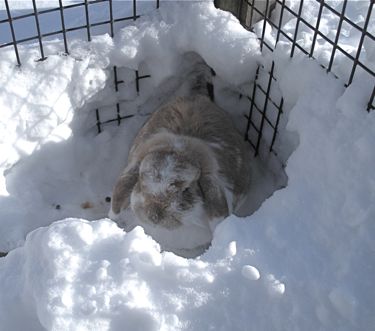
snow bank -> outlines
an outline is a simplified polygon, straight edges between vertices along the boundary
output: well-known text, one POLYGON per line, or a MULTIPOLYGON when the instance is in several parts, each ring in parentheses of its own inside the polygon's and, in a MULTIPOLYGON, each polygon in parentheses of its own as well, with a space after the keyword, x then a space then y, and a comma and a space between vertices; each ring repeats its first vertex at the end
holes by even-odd
POLYGON ((125 328, 148 330, 243 330, 249 327, 265 330, 370 330, 374 322, 373 312, 375 301, 371 291, 374 274, 371 259, 374 249, 373 205, 375 176, 373 170, 375 156, 371 148, 374 137, 375 114, 365 112, 366 101, 364 97, 370 87, 367 81, 358 81, 345 90, 339 81, 328 75, 313 61, 300 57, 290 61, 280 56, 285 71, 280 71, 280 80, 301 72, 314 78, 300 90, 301 95, 290 114, 289 129, 298 132, 300 145, 290 158, 286 170, 289 178, 288 187, 277 192, 253 215, 243 219, 231 216, 217 228, 211 248, 202 257, 192 260, 183 259, 167 252, 161 253, 158 245, 139 228, 127 234, 109 220, 88 222, 84 220, 68 219, 34 231, 27 238, 25 245, 11 252, 7 257, 0 260, 1 320, 7 329, 27 328, 34 331, 43 328, 58 330, 121 330, 125 328))
POLYGON ((256 69, 255 62, 260 60, 259 45, 255 35, 243 29, 236 18, 229 13, 215 9, 212 2, 205 2, 192 5, 188 2, 176 4, 166 2, 153 20, 148 17, 140 19, 140 24, 124 30, 115 40, 120 45, 120 52, 116 53, 114 61, 119 65, 136 68, 141 61, 147 61, 151 76, 159 82, 163 79, 173 74, 178 68, 181 54, 193 51, 201 55, 207 64, 213 68, 218 75, 227 82, 236 85, 240 85, 253 79, 256 69), (134 67, 129 62, 134 58, 138 59, 134 67))
POLYGON ((221 329, 242 330, 249 322, 249 308, 255 308, 254 317, 261 313, 263 303, 268 301, 270 311, 276 310, 284 292, 284 285, 272 275, 262 274, 259 279, 259 271, 251 265, 255 252, 250 249, 237 253, 235 241, 216 256, 217 261, 209 263, 203 259, 187 260, 168 253, 160 253, 160 248, 152 239, 146 236, 140 227, 126 234, 111 221, 105 220, 89 222, 75 218, 55 223, 47 228, 41 228, 29 234, 24 246, 13 251, 0 262, 1 305, 0 316, 3 327, 10 330, 20 329, 37 330, 44 328, 50 330, 176 330, 184 329, 195 330, 221 329))
MULTIPOLYGON (((24 245, 10 252, 7 257, 0 259, 0 325, 7 330, 19 329, 38 330, 43 328, 58 330, 231 330, 339 330, 343 331, 372 330, 374 323, 375 298, 372 294, 374 271, 375 230, 374 226, 375 206, 374 140, 375 114, 364 111, 373 83, 361 75, 345 90, 342 82, 329 75, 314 61, 298 56, 290 61, 286 48, 280 47, 274 55, 276 72, 287 106, 293 107, 289 114, 288 128, 298 135, 299 145, 287 162, 288 186, 276 192, 252 216, 244 218, 230 217, 217 227, 211 248, 201 257, 188 260, 160 250, 159 246, 139 228, 126 234, 109 220, 92 221, 67 219, 29 233, 24 245)), ((78 180, 73 190, 82 185, 81 176, 88 182, 103 172, 95 172, 105 159, 109 165, 113 160, 110 151, 103 153, 115 141, 120 144, 127 133, 117 133, 120 139, 110 130, 94 139, 93 146, 103 146, 94 158, 87 145, 88 137, 81 140, 72 137, 72 144, 79 146, 76 155, 87 158, 73 178, 78 180), (88 172, 83 171, 86 164, 94 165, 88 172)), ((14 247, 27 231, 13 223, 26 225, 30 220, 30 229, 44 223, 36 216, 29 216, 33 199, 29 200, 23 216, 19 216, 21 206, 15 200, 13 209, 8 201, 17 197, 11 193, 1 201, 8 208, 8 214, 0 216, 2 230, 0 243, 12 238, 7 247, 14 247)), ((161 34, 173 39, 173 32, 152 20, 150 27, 155 27, 156 38, 150 31, 143 34, 137 25, 124 31, 130 35, 133 30, 140 48, 134 46, 133 56, 121 58, 127 64, 152 61, 146 56, 161 34)), ((102 39, 85 50, 90 57, 88 69, 100 62, 98 72, 106 73, 106 66, 120 60, 116 55, 105 64, 110 55, 98 56, 97 49, 107 49, 109 54, 116 54, 110 40, 102 39)), ((75 85, 76 100, 68 94, 70 100, 83 103, 80 113, 88 112, 86 89, 90 84, 75 85)), ((40 152, 57 160, 56 144, 40 152)), ((95 181, 93 192, 106 192, 106 184, 95 181)), ((172 46, 166 39, 161 45, 167 50, 172 46)), ((155 82, 164 74, 155 69, 155 82)), ((153 100, 151 91, 140 97, 153 100)), ((47 180, 42 191, 50 193, 47 180)), ((35 182, 43 179, 43 169, 35 182)), ((59 162, 55 160, 50 163, 53 169, 59 162)), ((173 66, 175 60, 172 56, 168 66, 173 66)), ((18 182, 15 170, 13 181, 18 182)), ((66 189, 73 181, 66 181, 66 189)), ((120 158, 126 158, 126 151, 120 158)), ((77 193, 78 200, 83 193, 77 193)))

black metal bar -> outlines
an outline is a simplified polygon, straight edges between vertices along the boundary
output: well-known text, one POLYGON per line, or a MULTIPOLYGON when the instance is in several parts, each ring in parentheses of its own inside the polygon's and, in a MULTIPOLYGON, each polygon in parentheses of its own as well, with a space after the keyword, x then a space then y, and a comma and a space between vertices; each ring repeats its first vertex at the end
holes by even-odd
MULTIPOLYGON (((32 12, 30 13, 17 16, 13 16, 12 19, 14 21, 22 19, 27 18, 34 16, 34 12, 32 12)), ((8 22, 8 19, 3 19, 5 20, 1 20, 0 23, 3 23, 8 22)))
POLYGON ((135 71, 136 79, 136 89, 138 95, 139 93, 139 74, 138 70, 135 71))
POLYGON ((118 103, 116 103, 117 114, 117 118, 118 126, 119 126, 121 122, 120 109, 120 104, 118 103))
POLYGON ((309 57, 312 57, 314 52, 316 42, 319 29, 320 25, 321 18, 323 9, 324 0, 318 0, 320 3, 320 5, 317 20, 314 33, 313 39, 310 51, 309 57))
POLYGON ((116 68, 116 66, 112 67, 114 68, 114 77, 115 89, 117 93, 119 89, 118 90, 118 85, 124 82, 123 80, 118 80, 117 66, 116 68))
POLYGON ((329 63, 327 70, 327 72, 330 72, 331 71, 335 55, 338 44, 341 31, 342 24, 344 19, 347 2, 347 0, 344 0, 341 12, 338 26, 337 30, 333 47, 329 63))
POLYGON ((273 135, 270 147, 270 149, 268 150, 272 151, 273 149, 274 144, 276 139, 276 136, 278 131, 278 127, 281 115, 283 112, 283 105, 284 99, 282 98, 278 109, 278 113, 275 126, 273 135))
POLYGON ((296 26, 293 39, 291 51, 290 57, 293 57, 294 55, 295 49, 297 42, 296 40, 297 38, 299 27, 299 23, 300 25, 302 11, 304 0, 300 0, 300 4, 298 12, 298 18, 297 16, 296 26))
POLYGON ((158 0, 156 0, 156 8, 158 9, 160 6, 160 1, 158 0))
POLYGON ((282 0, 281 7, 279 22, 279 24, 277 28, 277 32, 276 43, 276 45, 279 40, 282 27, 282 23, 284 10, 285 4, 285 0, 282 0))
POLYGON ((257 127, 252 120, 250 120, 250 124, 253 128, 258 134, 260 133, 260 129, 258 128, 257 127))
POLYGON ((245 136, 245 140, 248 140, 248 133, 250 128, 250 124, 252 117, 255 100, 256 90, 256 82, 258 78, 260 68, 258 65, 256 72, 255 78, 253 84, 253 88, 251 102, 248 118, 247 128, 246 129, 245 136))
POLYGON ((354 76, 359 60, 362 49, 363 44, 365 36, 365 33, 363 32, 367 31, 368 26, 370 19, 374 3, 374 1, 372 1, 369 6, 368 11, 364 25, 356 54, 351 72, 348 83, 349 86, 351 84, 354 77, 354 76))
MULTIPOLYGON (((273 47, 269 45, 266 41, 263 41, 263 46, 266 46, 268 50, 271 50, 269 51, 273 52, 275 48, 273 45, 273 47)), ((260 41, 260 38, 259 39, 260 41)))
MULTIPOLYGON (((116 118, 114 119, 108 120, 101 123, 101 125, 107 124, 109 123, 116 122, 119 120, 116 118)), ((132 115, 121 116, 120 119, 121 120, 127 119, 136 116, 132 114, 132 115)))
POLYGON ((140 16, 141 15, 137 15, 137 17, 136 15, 134 19, 134 16, 129 17, 121 18, 114 19, 114 21, 115 23, 127 20, 134 20, 139 18, 140 16))
POLYGON ((136 0, 133 0, 133 19, 136 20, 137 18, 137 13, 136 0))
MULTIPOLYGON (((259 133, 259 130, 256 126, 252 120, 250 120, 249 125, 249 126, 253 127, 256 132, 259 133)), ((249 119, 248 115, 244 115, 244 116, 248 121, 249 119)), ((245 141, 247 140, 246 138, 245 141)))
POLYGON ((90 23, 89 16, 88 4, 88 0, 86 0, 84 1, 85 9, 86 23, 87 33, 87 37, 88 41, 91 41, 90 23))
MULTIPOLYGON (((259 114, 263 116, 264 112, 264 110, 261 110, 258 106, 254 100, 254 106, 255 110, 257 110, 259 114)), ((275 127, 272 123, 268 118, 266 115, 265 117, 264 117, 267 124, 269 124, 269 126, 273 129, 275 129, 275 127)), ((271 101, 270 97, 269 100, 270 101, 271 101)), ((258 87, 260 86, 258 85, 257 85, 258 87)), ((278 108, 277 106, 276 108, 278 108)))
POLYGON ((98 122, 96 122, 98 134, 100 134, 102 130, 101 129, 101 124, 99 114, 99 109, 96 109, 96 121, 98 122))
POLYGON ((118 92, 118 87, 117 72, 117 67, 115 66, 113 67, 114 71, 114 79, 115 87, 115 91, 118 92))
MULTIPOLYGON (((34 16, 34 12, 32 12, 30 13, 24 14, 17 16, 12 17, 13 21, 22 19, 34 16)), ((39 9, 38 14, 50 13, 51 12, 58 11, 59 9, 58 7, 56 8, 45 10, 40 10, 39 9)), ((6 19, 4 20, 0 20, 0 23, 3 23, 9 21, 6 19)))
POLYGON ((253 147, 254 151, 256 147, 251 140, 247 140, 247 142, 253 147))
POLYGON ((136 79, 136 90, 139 95, 140 89, 139 81, 142 79, 152 77, 149 75, 145 75, 141 76, 139 75, 139 71, 137 70, 135 71, 136 79))
POLYGON ((106 2, 110 1, 108 0, 90 0, 89 4, 92 5, 90 4, 94 4, 106 2))
POLYGON ((63 8, 62 0, 59 0, 60 18, 61 18, 62 30, 63 37, 64 43, 65 53, 68 54, 68 48, 66 32, 65 21, 64 19, 63 8))
POLYGON ((36 5, 36 0, 32 0, 33 7, 35 20, 38 35, 38 39, 41 56, 40 60, 42 61, 46 59, 45 55, 44 54, 42 39, 40 27, 38 15, 38 11, 36 5))
POLYGON ((268 19, 267 21, 267 17, 266 13, 268 12, 269 2, 269 0, 266 0, 266 9, 264 15, 264 19, 262 33, 260 47, 261 52, 263 49, 264 40, 265 34, 267 23, 268 19))
POLYGON ((139 76, 138 79, 141 80, 145 78, 148 78, 152 76, 150 75, 141 75, 143 76, 139 76))
POLYGON ((259 149, 261 138, 262 138, 264 125, 267 108, 268 103, 268 99, 271 87, 272 79, 274 68, 274 62, 272 62, 271 71, 271 76, 269 79, 267 89, 267 96, 266 96, 264 104, 262 117, 260 126, 260 130, 256 146, 255 155, 256 157, 259 153, 259 149))
MULTIPOLYGON (((262 92, 265 96, 267 92, 265 91, 261 85, 257 84, 257 86, 261 92, 262 92)), ((274 102, 270 97, 269 99, 270 99, 269 101, 277 108, 280 106, 275 103, 277 102, 274 102)))
POLYGON ((11 14, 8 2, 8 0, 5 0, 5 4, 10 27, 12 36, 14 49, 17 61, 18 66, 22 65, 21 64, 21 63, 18 50, 16 38, 11 14))
POLYGON ((109 0, 109 6, 110 22, 110 26, 111 36, 113 39, 114 35, 114 26, 113 11, 113 7, 112 0, 109 0))
POLYGON ((374 104, 375 94, 375 86, 374 86, 371 97, 370 96, 370 100, 367 107, 367 109, 370 113, 370 110, 375 110, 374 104))

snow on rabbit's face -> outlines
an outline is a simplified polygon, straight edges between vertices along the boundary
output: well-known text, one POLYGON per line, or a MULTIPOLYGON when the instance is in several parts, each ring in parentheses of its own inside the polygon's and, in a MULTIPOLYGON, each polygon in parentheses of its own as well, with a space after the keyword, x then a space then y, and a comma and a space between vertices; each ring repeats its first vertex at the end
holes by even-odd
POLYGON ((200 210, 202 205, 202 194, 198 184, 198 180, 200 176, 200 170, 193 160, 189 160, 186 156, 173 152, 158 151, 150 153, 142 160, 139 171, 139 179, 132 192, 131 197, 131 207, 141 222, 160 226, 171 229, 179 227, 185 223, 186 215, 195 210, 200 210))

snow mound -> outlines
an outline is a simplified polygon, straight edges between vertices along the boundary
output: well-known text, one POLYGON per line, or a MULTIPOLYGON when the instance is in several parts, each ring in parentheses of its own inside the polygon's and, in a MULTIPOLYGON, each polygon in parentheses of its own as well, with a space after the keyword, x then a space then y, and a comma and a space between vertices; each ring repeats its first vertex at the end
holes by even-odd
POLYGON ((232 250, 219 250, 217 262, 211 263, 199 259, 187 260, 176 256, 171 253, 161 253, 159 245, 146 235, 140 226, 127 234, 110 220, 88 221, 76 219, 68 219, 53 224, 47 228, 40 228, 29 234, 24 246, 13 251, 4 259, 0 260, 0 288, 2 294, 0 298, 0 318, 3 327, 9 330, 21 329, 38 330, 44 328, 48 330, 172 330, 188 329, 195 330, 223 327, 227 329, 240 330, 248 318, 246 312, 250 305, 256 308, 255 301, 268 299, 275 307, 282 294, 274 285, 279 282, 271 275, 255 282, 249 280, 249 266, 243 266, 243 262, 252 260, 253 251, 249 250, 240 253, 240 257, 232 250))
MULTIPOLYGON (((167 17, 165 25, 152 18, 150 28, 142 21, 127 29, 114 41, 105 36, 96 38, 92 44, 79 43, 72 57, 55 57, 62 75, 52 80, 54 69, 40 73, 50 62, 36 63, 30 60, 23 70, 29 70, 30 76, 50 80, 53 91, 67 78, 66 87, 60 90, 66 101, 61 103, 72 116, 73 137, 63 143, 43 145, 38 152, 23 160, 8 173, 10 196, 1 198, 1 223, 0 244, 7 249, 20 245, 0 261, 0 326, 6 330, 124 330, 303 330, 340 331, 371 330, 375 324, 375 298, 373 294, 375 235, 375 175, 374 169, 375 112, 367 113, 365 109, 374 82, 359 74, 346 90, 342 82, 329 75, 315 62, 299 55, 290 60, 288 50, 281 46, 265 63, 275 60, 275 73, 286 102, 287 126, 298 138, 296 149, 287 162, 288 186, 276 192, 251 216, 242 218, 231 216, 216 228, 212 245, 201 257, 188 260, 160 250, 159 246, 138 227, 127 234, 110 220, 91 221, 69 218, 38 229, 29 234, 22 246, 24 234, 41 225, 47 225, 59 215, 63 218, 76 213, 78 209, 66 201, 51 217, 51 196, 57 184, 47 170, 62 165, 56 173, 75 174, 70 178, 61 178, 61 185, 77 200, 90 198, 103 199, 126 159, 125 144, 145 118, 140 115, 126 125, 127 132, 116 129, 104 132, 88 143, 91 132, 86 126, 80 126, 90 107, 118 100, 109 92, 109 66, 115 63, 144 69, 157 58, 167 67, 175 65, 175 54, 165 60, 163 49, 170 50, 176 34, 167 27, 183 27, 162 11, 156 15, 167 17), (127 53, 117 40, 128 40, 132 52, 127 53), (110 168, 110 177, 102 175, 103 163, 110 168), (72 63, 65 77, 61 68, 65 63, 72 63), (45 164, 35 176, 30 175, 40 164, 45 164), (90 77, 99 77, 99 85, 90 82, 90 77), (84 127, 90 134, 76 134, 84 127), (112 149, 122 149, 115 158, 112 149), (81 81, 77 86, 73 80, 78 77, 81 81), (147 57, 155 49, 155 57, 147 57)), ((14 69, 5 51, 0 62, 8 80, 1 76, 0 103, 14 116, 15 130, 22 117, 17 118, 20 103, 28 101, 33 88, 25 86, 33 82, 14 69), (14 105, 8 95, 11 91, 8 84, 20 85, 22 92, 14 105)), ((135 101, 128 95, 128 105, 143 107, 158 100, 152 90, 162 91, 169 98, 168 87, 181 87, 185 71, 179 69, 172 81, 165 85, 165 71, 151 68, 153 77, 144 93, 135 101)), ((11 165, 23 154, 4 135, 3 142, 8 148, 1 156, 11 165)), ((201 17, 191 18, 193 22, 203 24, 205 14, 187 8, 185 3, 180 18, 186 13, 194 13, 201 17)), ((212 4, 198 3, 199 7, 220 18, 227 16, 214 10, 212 4)), ((53 103, 47 98, 38 105, 46 104, 54 114, 53 103)), ((212 61, 211 66, 232 83, 225 70, 220 72, 212 61)), ((218 98, 232 100, 229 89, 218 98)), ((105 205, 90 216, 102 214, 109 207, 105 205)), ((234 73, 242 66, 232 62, 234 73)), ((42 133, 36 141, 42 144, 45 137, 42 133)), ((204 53, 206 47, 200 44, 201 49, 190 49, 204 53)), ((237 61, 241 56, 243 48, 239 47, 237 61)), ((352 2, 360 9, 363 2, 352 2)), ((246 42, 236 40, 240 45, 247 46, 246 42)), ((234 25, 231 35, 240 27, 234 25)), ((91 213, 81 210, 83 217, 91 213)), ((182 44, 189 40, 182 35, 182 44)), ((180 60, 188 66, 193 62, 180 60)), ((239 111, 244 105, 238 100, 239 111)), ((183 44, 178 52, 185 52, 183 44)), ((178 9, 171 4, 170 11, 178 9)), ((333 27, 325 22, 327 30, 333 27)), ((196 40, 203 36, 190 36, 196 40)), ((69 119, 61 124, 68 126, 69 119)))
POLYGON ((228 12, 217 10, 211 2, 206 1, 194 4, 189 3, 167 3, 161 7, 154 19, 149 17, 141 18, 138 25, 126 28, 114 39, 120 46, 119 52, 114 53, 114 61, 117 65, 129 67, 136 69, 141 62, 147 62, 152 77, 159 81, 173 74, 177 69, 180 63, 179 57, 183 54, 192 51, 201 55, 207 64, 214 69, 218 76, 227 82, 234 85, 240 85, 254 78, 256 63, 260 61, 259 43, 255 35, 242 28, 237 19, 228 12))

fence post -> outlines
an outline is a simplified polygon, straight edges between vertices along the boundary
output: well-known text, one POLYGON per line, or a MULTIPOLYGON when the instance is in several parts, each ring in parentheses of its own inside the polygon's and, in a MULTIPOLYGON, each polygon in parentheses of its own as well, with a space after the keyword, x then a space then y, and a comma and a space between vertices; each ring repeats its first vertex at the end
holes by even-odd
POLYGON ((250 28, 256 23, 261 20, 265 17, 269 17, 270 14, 275 7, 276 3, 276 0, 247 0, 249 1, 241 0, 235 0, 237 1, 229 0, 214 0, 215 6, 221 9, 229 11, 235 15, 239 19, 241 23, 250 28), (253 9, 256 8, 256 10, 253 9))
POLYGON ((242 1, 224 0, 214 0, 214 2, 215 6, 223 10, 229 11, 235 15, 237 18, 239 14, 239 10, 242 3, 242 1))

